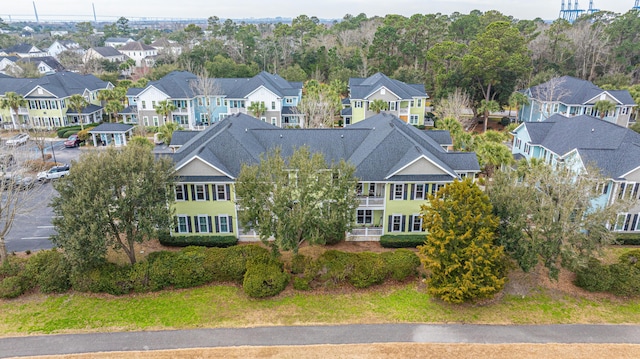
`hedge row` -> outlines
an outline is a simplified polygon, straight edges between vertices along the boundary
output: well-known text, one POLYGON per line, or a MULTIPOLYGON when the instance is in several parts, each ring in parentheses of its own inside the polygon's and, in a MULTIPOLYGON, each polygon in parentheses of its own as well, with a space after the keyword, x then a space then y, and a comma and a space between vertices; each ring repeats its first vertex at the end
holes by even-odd
POLYGON ((318 259, 314 260, 303 255, 297 255, 293 257, 291 271, 294 276, 293 283, 295 289, 304 290, 320 287, 331 287, 347 283, 357 288, 366 288, 383 282, 389 278, 401 281, 417 274, 417 269, 420 264, 418 256, 413 252, 407 249, 399 249, 395 251, 379 254, 370 252, 352 253, 329 250, 323 253, 318 259))
POLYGON ((588 266, 576 272, 576 277, 575 284, 580 287, 589 291, 596 292, 608 292, 620 296, 636 296, 640 295, 640 250, 636 249, 628 252, 619 257, 619 262, 611 265, 603 265, 599 261, 595 260, 590 261, 588 266))
POLYGON ((416 235, 385 235, 381 236, 380 241, 380 246, 387 248, 414 248, 420 245, 423 245, 426 239, 426 234, 418 234, 416 235))
POLYGON ((620 233, 616 234, 616 243, 622 245, 640 245, 640 233, 620 233))
MULTIPOLYGON (((68 138, 70 135, 78 133, 82 128, 80 125, 73 125, 69 126, 61 127, 56 130, 57 136, 59 138, 68 138)), ((95 127, 99 125, 95 123, 90 123, 92 124, 88 124, 84 125, 84 129, 90 129, 95 127)))
POLYGON ((210 236, 204 235, 182 236, 161 235, 159 238, 160 243, 166 246, 181 247, 193 246, 216 247, 224 248, 236 245, 238 241, 237 237, 233 236, 210 236))

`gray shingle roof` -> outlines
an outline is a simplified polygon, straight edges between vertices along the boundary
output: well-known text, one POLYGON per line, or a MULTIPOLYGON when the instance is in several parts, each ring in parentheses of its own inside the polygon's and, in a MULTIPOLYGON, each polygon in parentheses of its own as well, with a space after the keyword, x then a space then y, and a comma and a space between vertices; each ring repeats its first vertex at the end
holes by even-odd
POLYGON ((90 130, 89 133, 123 133, 132 130, 133 126, 129 124, 113 123, 103 123, 90 130))
MULTIPOLYGON (((234 177, 238 175, 243 163, 251 164, 259 162, 261 154, 271 152, 278 146, 285 157, 290 156, 297 147, 308 146, 314 152, 322 152, 327 162, 345 160, 356 166, 356 177, 372 181, 384 181, 399 169, 424 156, 447 172, 449 180, 454 179, 456 171, 473 172, 480 171, 476 155, 471 153, 446 152, 436 141, 392 115, 380 114, 346 128, 330 129, 281 129, 244 114, 239 114, 228 117, 187 140, 184 144, 173 156, 176 166, 180 167, 188 162, 196 155, 234 177)), ((182 140, 179 133, 176 143, 182 140)))
POLYGON ((67 71, 63 71, 37 78, 0 78, 0 94, 12 91, 25 96, 39 86, 61 99, 75 94, 82 94, 86 90, 94 91, 107 88, 109 83, 102 80, 93 75, 83 75, 67 71))
POLYGON ((424 88, 424 85, 418 84, 409 84, 396 80, 392 79, 381 73, 377 73, 367 78, 350 78, 349 83, 350 99, 364 99, 383 86, 395 94, 401 99, 411 99, 415 97, 427 97, 427 94, 424 88))
POLYGON ((105 47, 94 47, 93 50, 99 54, 104 57, 113 57, 122 56, 122 53, 121 53, 116 49, 113 47, 107 46, 105 47))
POLYGON ((453 141, 451 137, 450 132, 447 130, 425 130, 424 133, 425 134, 435 140, 438 144, 443 145, 453 145, 453 141))
POLYGON ((118 51, 138 51, 155 50, 155 48, 151 46, 145 44, 138 41, 133 41, 135 42, 129 42, 122 46, 118 48, 118 51))
MULTIPOLYGON (((532 97, 546 101, 557 101, 566 104, 585 104, 597 97, 605 91, 589 81, 584 80, 569 76, 563 76, 530 88, 532 97)), ((618 100, 623 104, 628 105, 636 104, 627 90, 606 91, 618 100)))
POLYGON ((18 61, 23 62, 36 63, 36 67, 38 63, 43 62, 53 69, 53 70, 58 72, 64 70, 64 67, 58 60, 51 56, 45 56, 41 57, 33 57, 23 58, 18 61))
POLYGON ((585 164, 591 163, 599 168, 606 176, 617 178, 640 166, 640 134, 628 129, 592 116, 584 115, 567 118, 557 114, 542 122, 530 122, 524 123, 529 134, 535 133, 536 140, 533 144, 539 144, 559 155, 563 156, 576 149, 585 164))

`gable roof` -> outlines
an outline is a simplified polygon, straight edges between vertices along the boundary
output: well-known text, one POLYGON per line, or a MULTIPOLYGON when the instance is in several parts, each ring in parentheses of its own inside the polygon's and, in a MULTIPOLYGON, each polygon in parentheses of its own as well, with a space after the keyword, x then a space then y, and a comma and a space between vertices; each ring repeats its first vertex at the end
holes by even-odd
POLYGON ((109 46, 104 46, 106 47, 96 47, 92 48, 95 52, 104 57, 112 57, 123 56, 123 54, 113 47, 109 46))
POLYGON ((83 94, 86 89, 92 91, 109 88, 109 83, 102 80, 91 74, 83 75, 67 71, 58 72, 38 78, 0 78, 0 94, 12 91, 25 96, 32 92, 35 88, 40 87, 59 98, 63 98, 76 94, 83 94))
MULTIPOLYGON (((555 101, 567 104, 585 104, 602 94, 605 91, 589 81, 584 80, 569 76, 562 76, 530 88, 532 98, 540 99, 547 102, 551 101, 555 101)), ((627 90, 614 90, 606 92, 625 105, 635 105, 635 103, 627 90)))
POLYGON ((132 41, 134 42, 129 42, 122 46, 118 48, 118 51, 122 52, 123 51, 144 51, 155 50, 155 48, 138 41, 132 41))
POLYGON ((28 44, 24 43, 22 43, 4 49, 4 51, 8 54, 13 53, 22 54, 26 54, 30 52, 34 49, 40 51, 38 48, 33 45, 28 44))
POLYGON ((41 62, 45 63, 48 66, 53 70, 57 72, 63 71, 64 70, 64 66, 57 60, 54 57, 50 56, 45 56, 41 57, 33 57, 23 58, 18 61, 22 62, 26 62, 38 64, 41 62))
POLYGON ((392 79, 379 72, 367 78, 349 78, 349 90, 351 99, 364 99, 379 89, 383 87, 387 89, 396 95, 401 99, 411 99, 415 97, 428 97, 423 84, 407 84, 401 81, 392 79))
POLYGON ((531 138, 533 144, 538 144, 550 150, 560 156, 564 156, 576 150, 580 155, 585 165, 591 163, 599 168, 603 174, 612 178, 617 178, 634 169, 640 167, 640 135, 632 130, 601 119, 586 115, 582 115, 568 118, 557 114, 542 122, 527 122, 523 123, 531 138))
MULTIPOLYGON (((243 163, 250 164, 258 163, 262 154, 272 152, 276 147, 280 147, 283 157, 288 157, 299 147, 308 146, 312 152, 322 152, 327 162, 345 160, 356 167, 356 176, 370 181, 384 181, 398 179, 393 177, 398 170, 413 162, 418 158, 424 157, 443 170, 437 174, 441 180, 451 180, 457 177, 457 172, 478 172, 479 167, 476 155, 472 153, 447 152, 435 141, 421 131, 391 115, 380 114, 345 128, 327 129, 281 129, 244 114, 230 116, 197 134, 179 133, 174 144, 187 140, 173 156, 177 168, 183 166, 196 156, 218 168, 225 168, 232 177, 237 177, 243 163)), ((434 174, 424 174, 421 180, 427 180, 426 176, 434 174)))

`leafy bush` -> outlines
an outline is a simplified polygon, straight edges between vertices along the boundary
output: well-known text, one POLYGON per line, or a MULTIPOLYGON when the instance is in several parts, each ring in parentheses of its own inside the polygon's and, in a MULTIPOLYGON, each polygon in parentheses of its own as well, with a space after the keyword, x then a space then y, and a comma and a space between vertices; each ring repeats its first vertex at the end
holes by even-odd
POLYGON ((511 121, 509 117, 504 116, 504 117, 501 118, 500 123, 502 126, 506 126, 510 124, 511 121))
POLYGON ((415 253, 407 249, 398 249, 392 252, 387 252, 381 253, 381 257, 385 264, 387 271, 392 278, 398 281, 402 281, 409 277, 413 276, 417 274, 417 269, 420 264, 420 259, 415 253))
POLYGON ((592 259, 585 268, 582 268, 576 272, 576 279, 574 284, 583 289, 593 292, 609 291, 611 287, 613 280, 609 267, 610 266, 602 265, 598 260, 592 259))
POLYGON ((45 171, 56 165, 56 163, 48 161, 52 156, 51 154, 47 154, 46 153, 45 158, 47 161, 43 161, 41 158, 29 160, 24 160, 23 164, 27 170, 35 172, 44 171, 45 171))
POLYGON ((617 244, 624 245, 640 245, 640 233, 620 233, 616 235, 616 240, 617 244))
POLYGON ((354 264, 353 270, 348 277, 348 282, 357 288, 366 288, 375 284, 379 284, 383 282, 387 275, 387 269, 384 261, 378 254, 371 252, 362 252, 353 254, 354 264))
POLYGON ((173 274, 173 263, 177 255, 177 253, 166 251, 156 252, 150 253, 147 259, 148 263, 148 275, 149 289, 153 291, 157 291, 172 286, 172 281, 171 277, 173 274))
POLYGON ((77 133, 78 135, 78 139, 83 141, 87 141, 90 138, 89 129, 83 129, 85 130, 81 130, 77 133))
POLYGON ((356 258, 352 254, 334 250, 328 250, 319 257, 317 261, 321 270, 320 280, 327 285, 335 285, 347 281, 355 266, 354 262, 356 258))
POLYGON ((10 299, 11 298, 15 298, 23 294, 25 290, 25 286, 23 282, 23 276, 11 276, 0 280, 0 298, 10 299))
POLYGON ((206 271, 204 266, 205 254, 205 248, 197 247, 188 247, 176 254, 171 264, 172 267, 170 279, 170 283, 176 288, 188 288, 197 286, 213 281, 213 274, 206 271))
POLYGON ((610 274, 611 272, 612 282, 610 292, 619 296, 635 296, 640 295, 640 269, 636 268, 636 267, 621 263, 609 265, 610 274))
POLYGON ((129 293, 134 288, 129 280, 129 266, 119 266, 113 263, 106 263, 89 271, 85 274, 87 282, 86 281, 87 290, 94 293, 106 293, 114 295, 120 295, 129 293))
POLYGON ((219 247, 224 248, 236 245, 238 241, 237 237, 233 236, 208 236, 204 235, 190 236, 179 236, 161 235, 159 238, 160 243, 167 246, 183 247, 192 246, 219 247))
POLYGON ((300 274, 304 272, 306 267, 312 259, 309 257, 305 256, 301 254, 298 254, 294 255, 291 261, 291 273, 294 274, 300 274))
POLYGON ((640 269, 640 249, 633 249, 623 254, 619 257, 619 261, 620 263, 628 265, 633 266, 640 269))
POLYGON ((33 281, 32 285, 37 285, 42 293, 62 293, 68 291, 71 287, 70 277, 71 267, 61 253, 54 249, 39 252, 30 258, 25 268, 25 276, 33 281))
POLYGON ((283 272, 281 264, 274 261, 267 262, 269 263, 259 262, 252 262, 248 267, 244 276, 243 285, 244 292, 250 297, 255 298, 263 298, 277 295, 285 289, 288 283, 289 279, 288 273, 283 272))
POLYGON ((10 258, 9 260, 4 262, 5 263, 0 263, 0 280, 5 278, 19 275, 23 270, 26 262, 22 259, 14 258, 10 258))
POLYGON ((423 245, 426 240, 426 234, 418 234, 416 235, 385 235, 381 236, 380 241, 380 246, 387 248, 415 248, 420 245, 423 245))

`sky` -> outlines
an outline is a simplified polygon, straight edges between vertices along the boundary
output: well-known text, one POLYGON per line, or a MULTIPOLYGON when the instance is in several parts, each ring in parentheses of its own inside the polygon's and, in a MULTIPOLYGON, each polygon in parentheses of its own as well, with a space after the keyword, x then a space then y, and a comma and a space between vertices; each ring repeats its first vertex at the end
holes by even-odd
MULTIPOLYGON (((4 21, 35 20, 33 3, 35 3, 40 21, 53 20, 87 21, 93 19, 93 3, 98 20, 113 21, 122 16, 129 19, 140 18, 173 18, 188 19, 193 18, 204 19, 215 15, 222 19, 259 18, 270 18, 277 17, 294 18, 300 15, 316 16, 323 19, 340 19, 346 14, 356 15, 364 12, 368 17, 395 14, 407 16, 418 13, 425 14, 441 13, 448 15, 454 12, 466 14, 475 9, 482 11, 496 10, 519 19, 534 19, 539 17, 545 20, 552 20, 558 17, 562 0, 396 0, 257 0, 128 0, 2 0, 0 7, 0 16, 4 21)), ((595 8, 621 13, 625 13, 635 5, 636 0, 593 0, 595 8)), ((589 7, 589 0, 580 0, 578 9, 585 9, 589 7)), ((573 6, 574 0, 565 0, 573 6)))

